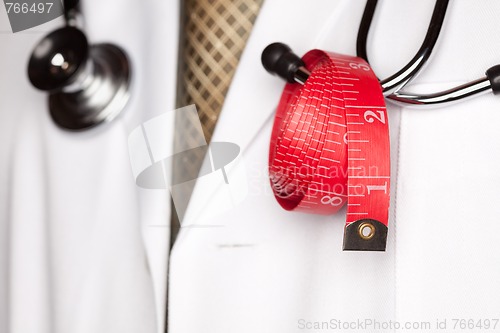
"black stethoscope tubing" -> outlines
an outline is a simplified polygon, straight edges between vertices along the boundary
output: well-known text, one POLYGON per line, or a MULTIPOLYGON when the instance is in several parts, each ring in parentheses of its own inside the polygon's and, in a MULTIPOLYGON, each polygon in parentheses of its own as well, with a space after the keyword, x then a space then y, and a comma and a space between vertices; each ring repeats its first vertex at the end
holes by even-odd
MULTIPOLYGON (((387 96, 399 90, 410 82, 423 68, 425 64, 430 57, 440 34, 449 1, 447 0, 437 0, 433 12, 427 33, 421 46, 411 61, 395 74, 385 79, 380 81, 385 96, 387 96)), ((356 46, 357 56, 363 59, 369 63, 366 49, 368 36, 377 4, 379 0, 368 0, 365 8, 359 28, 358 33, 356 46)))
MULTIPOLYGON (((386 79, 380 81, 384 94, 387 98, 394 102, 406 105, 410 104, 422 106, 428 106, 448 103, 460 100, 493 90, 494 83, 490 81, 498 76, 499 69, 493 67, 487 71, 487 76, 454 88, 441 92, 429 94, 417 94, 407 93, 400 90, 416 77, 430 57, 441 32, 449 0, 437 0, 433 12, 429 26, 424 40, 420 48, 410 62, 395 74, 386 79)), ((358 56, 369 62, 366 49, 367 42, 367 38, 377 4, 378 0, 368 0, 365 8, 358 33, 356 49, 358 56)))
MULTIPOLYGON (((493 66, 487 70, 484 77, 444 91, 428 94, 417 94, 401 91, 405 86, 419 74, 429 59, 433 51, 440 34, 449 2, 449 0, 436 0, 433 12, 427 32, 421 46, 413 58, 400 70, 391 76, 380 81, 384 96, 392 102, 405 106, 426 107, 439 106, 489 92, 500 94, 500 65, 493 66)), ((262 61, 265 68, 270 72, 278 75, 290 82, 304 83, 309 74, 304 64, 298 56, 294 55, 286 45, 279 43, 275 43, 268 46, 262 54, 262 61)), ((368 35, 378 0, 367 0, 357 35, 356 50, 358 57, 362 58, 369 63, 366 48, 368 35)))

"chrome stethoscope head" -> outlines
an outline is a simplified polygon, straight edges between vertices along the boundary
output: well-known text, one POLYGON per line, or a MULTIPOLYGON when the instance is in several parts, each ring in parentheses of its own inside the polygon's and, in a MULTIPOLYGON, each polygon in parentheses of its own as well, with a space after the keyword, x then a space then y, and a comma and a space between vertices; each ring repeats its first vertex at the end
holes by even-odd
POLYGON ((63 90, 64 88, 76 83, 85 73, 89 52, 89 46, 86 38, 83 32, 73 27, 68 26, 54 31, 47 35, 37 44, 32 53, 28 66, 28 73, 31 83, 38 89, 51 92, 63 90))
MULTIPOLYGON (((52 118, 59 127, 69 130, 84 130, 105 122, 110 121, 120 114, 129 99, 129 92, 131 73, 129 61, 124 51, 120 48, 111 44, 105 44, 89 45, 85 34, 77 28, 69 24, 64 27, 52 32, 46 36, 37 44, 32 53, 28 66, 28 76, 34 87, 49 93, 49 110, 52 118)), ((66 15, 67 23, 71 20, 66 15)))

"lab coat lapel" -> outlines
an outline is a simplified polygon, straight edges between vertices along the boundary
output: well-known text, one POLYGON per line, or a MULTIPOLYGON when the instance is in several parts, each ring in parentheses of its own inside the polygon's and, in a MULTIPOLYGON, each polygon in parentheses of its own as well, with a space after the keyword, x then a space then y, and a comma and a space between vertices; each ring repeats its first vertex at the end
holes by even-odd
POLYGON ((239 145, 243 151, 260 131, 264 123, 272 117, 285 83, 277 77, 273 77, 262 68, 261 61, 261 54, 264 48, 272 42, 281 41, 290 45, 298 54, 302 54, 315 46, 317 39, 331 23, 335 16, 342 11, 340 7, 347 1, 343 0, 327 0, 317 1, 313 5, 300 0, 265 1, 246 47, 228 93, 213 137, 213 141, 230 141, 239 145), (304 17, 315 17, 315 20, 307 19, 307 29, 300 23, 304 17), (290 31, 295 31, 291 35, 290 31))
MULTIPOLYGON (((298 54, 302 54, 314 47, 322 39, 332 31, 332 27, 338 20, 337 16, 343 12, 343 7, 350 2, 346 0, 323 0, 315 2, 314 6, 301 0, 266 1, 262 8, 239 64, 228 93, 211 142, 232 142, 239 146, 244 157, 246 149, 257 135, 261 134, 263 127, 267 122, 271 121, 285 83, 277 77, 273 77, 262 68, 261 61, 261 54, 263 49, 272 42, 280 41, 290 44, 298 54), (306 28, 301 22, 304 17, 308 17, 306 28), (312 21, 309 17, 316 17, 312 21)), ((207 185, 202 178, 198 178, 188 209, 184 218, 184 225, 198 224, 200 217, 206 218, 212 211, 214 194, 225 187, 219 186, 207 185)), ((228 193, 233 201, 234 190, 228 193)))

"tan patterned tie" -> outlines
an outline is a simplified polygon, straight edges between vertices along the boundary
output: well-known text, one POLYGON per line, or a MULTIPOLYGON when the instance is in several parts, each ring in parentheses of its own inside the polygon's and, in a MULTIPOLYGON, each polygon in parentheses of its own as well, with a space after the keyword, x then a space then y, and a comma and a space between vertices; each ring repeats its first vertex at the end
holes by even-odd
MULTIPOLYGON (((193 123, 201 120, 203 131, 207 142, 209 143, 227 92, 237 66, 238 62, 261 6, 263 0, 184 0, 184 15, 183 34, 181 44, 180 74, 178 94, 178 107, 195 104, 198 110, 199 119, 189 119, 185 117, 176 117, 175 140, 176 151, 181 151, 183 147, 190 147, 189 139, 197 137, 196 128, 193 123)), ((194 179, 199 171, 203 157, 201 153, 197 154, 190 153, 183 156, 182 160, 175 161, 173 167, 174 179, 194 179)), ((174 213, 172 236, 174 241, 179 223, 174 213)), ((193 188, 183 187, 183 197, 189 198, 193 188)), ((176 203, 176 209, 180 216, 186 208, 176 203)))
POLYGON ((185 106, 191 104, 196 104, 207 141, 209 141, 240 57, 260 8, 262 0, 185 0, 185 7, 186 18, 184 32, 183 60, 184 59, 179 106, 185 106))

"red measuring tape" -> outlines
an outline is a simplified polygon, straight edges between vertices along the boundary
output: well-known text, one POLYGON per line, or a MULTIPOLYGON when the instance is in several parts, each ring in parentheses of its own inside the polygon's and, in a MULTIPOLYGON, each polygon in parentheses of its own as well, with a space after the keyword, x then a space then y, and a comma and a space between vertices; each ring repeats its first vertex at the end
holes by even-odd
POLYGON ((384 251, 386 246, 390 193, 390 149, 387 112, 380 84, 368 64, 360 58, 315 50, 311 50, 302 59, 311 73, 305 84, 286 84, 275 117, 270 147, 269 166, 270 180, 277 201, 284 209, 319 214, 334 214, 347 202, 347 212, 343 250, 363 250, 384 251))

